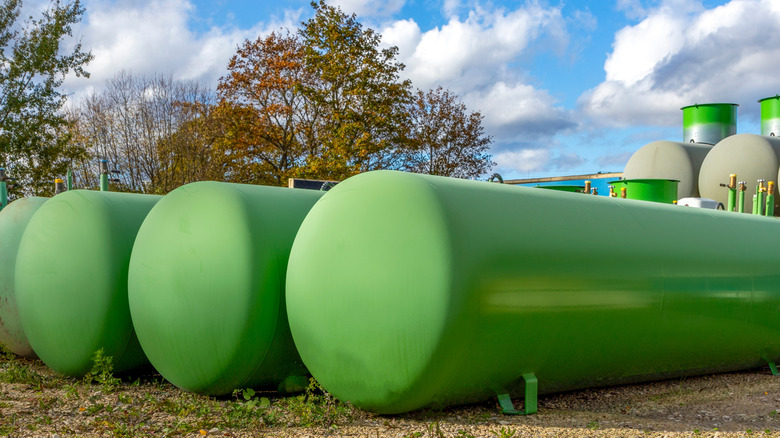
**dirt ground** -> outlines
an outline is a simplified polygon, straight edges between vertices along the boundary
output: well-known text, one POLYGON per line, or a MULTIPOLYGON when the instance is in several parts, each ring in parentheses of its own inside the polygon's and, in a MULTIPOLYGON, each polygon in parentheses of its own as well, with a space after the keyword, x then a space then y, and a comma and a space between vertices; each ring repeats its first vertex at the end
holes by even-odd
POLYGON ((0 436, 42 436, 53 437, 76 436, 231 436, 338 437, 585 437, 780 436, 780 377, 773 377, 768 369, 587 390, 539 396, 539 414, 528 416, 501 416, 495 401, 437 411, 425 411, 396 416, 377 416, 338 402, 328 395, 314 392, 292 397, 279 397, 274 394, 239 393, 232 397, 217 399, 185 393, 155 376, 117 380, 110 376, 92 376, 90 381, 65 378, 56 375, 39 362, 3 356, 0 360, 0 436))

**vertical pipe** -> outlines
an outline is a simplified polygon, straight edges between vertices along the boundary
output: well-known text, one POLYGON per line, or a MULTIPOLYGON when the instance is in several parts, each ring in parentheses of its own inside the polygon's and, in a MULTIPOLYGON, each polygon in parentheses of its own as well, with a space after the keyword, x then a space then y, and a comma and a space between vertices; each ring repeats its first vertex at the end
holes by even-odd
POLYGON ((766 200, 765 207, 765 216, 774 216, 774 204, 775 200, 774 193, 774 182, 769 180, 768 184, 766 200))
POLYGON ((587 180, 586 179, 585 184, 584 193, 588 194, 591 193, 591 181, 587 180))
POLYGON ((108 191, 108 165, 106 159, 100 159, 100 191, 108 191))
POLYGON ((72 170, 69 169, 67 172, 66 181, 66 189, 69 191, 73 189, 73 175, 72 170))
POLYGON ((736 192, 737 188, 736 181, 736 174, 730 174, 730 179, 728 187, 729 192, 728 195, 728 201, 727 210, 732 213, 735 209, 736 201, 736 192))
POLYGON ((740 213, 744 213, 745 211, 744 205, 745 205, 746 183, 744 182, 739 182, 739 194, 737 211, 740 213))
POLYGON ((625 187, 621 187, 621 195, 620 197, 625 199, 627 196, 627 188, 625 187))
POLYGON ((0 168, 0 211, 7 205, 7 191, 6 174, 4 168, 0 168))
POLYGON ((2 210, 7 204, 7 185, 5 181, 0 181, 0 210, 2 210))
POLYGON ((66 191, 66 188, 64 183, 62 179, 56 177, 55 182, 55 191, 54 189, 55 194, 58 194, 66 191))

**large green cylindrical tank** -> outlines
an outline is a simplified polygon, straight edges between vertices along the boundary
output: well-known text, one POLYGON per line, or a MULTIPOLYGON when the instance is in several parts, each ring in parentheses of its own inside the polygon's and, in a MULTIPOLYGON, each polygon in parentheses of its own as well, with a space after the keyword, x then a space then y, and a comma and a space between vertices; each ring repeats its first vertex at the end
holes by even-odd
POLYGON ((540 393, 754 367, 780 358, 780 264, 780 223, 771 218, 596 196, 578 196, 552 191, 388 171, 360 174, 343 182, 326 194, 307 215, 293 244, 287 274, 287 307, 293 337, 303 360, 314 377, 333 395, 366 410, 390 413, 483 400, 505 390, 518 395, 522 375, 535 374, 540 393))
POLYGON ((678 187, 679 181, 666 179, 623 179, 609 182, 610 185, 614 187, 614 191, 618 197, 622 197, 622 189, 626 188, 626 198, 631 199, 672 204, 677 199, 678 187))
POLYGON ((680 109, 683 111, 683 138, 685 143, 701 143, 713 145, 727 137, 736 134, 736 122, 737 104, 727 103, 713 103, 709 104, 698 104, 687 106, 680 109))
POLYGON ((712 149, 712 145, 693 143, 686 143, 667 141, 654 141, 643 146, 634 153, 626 164, 623 176, 627 180, 638 179, 666 179, 679 181, 675 200, 686 197, 699 197, 699 190, 698 186, 699 172, 703 161, 708 152, 712 149))
POLYGON ((780 95, 774 95, 776 96, 769 97, 759 100, 761 111, 761 135, 766 136, 780 136, 780 95))
POLYGON ((18 313, 14 283, 16 260, 20 242, 24 231, 33 215, 48 198, 38 197, 29 197, 16 200, 0 211, 0 343, 16 354, 23 357, 36 357, 24 333, 18 313))
POLYGON ((94 353, 100 349, 114 360, 114 370, 118 372, 148 363, 133 331, 127 297, 127 272, 132 248, 138 229, 148 212, 161 196, 77 190, 59 194, 43 204, 30 221, 20 243, 15 274, 17 302, 24 331, 34 350, 44 363, 59 373, 72 376, 82 376, 91 369, 94 353))
POLYGON ((284 302, 284 281, 289 253, 295 235, 306 214, 324 192, 294 189, 210 182, 200 182, 181 187, 171 192, 152 210, 139 231, 130 263, 129 284, 129 302, 134 325, 141 344, 152 364, 166 379, 185 390, 212 395, 230 394, 235 388, 268 387, 275 389, 289 377, 308 375, 292 342, 284 302))
MULTIPOLYGON (((744 181, 747 185, 747 194, 745 201, 745 211, 752 211, 752 195, 759 179, 777 182, 780 165, 780 138, 762 136, 751 134, 737 134, 721 141, 708 153, 702 165, 699 177, 699 185, 701 197, 712 199, 726 205, 728 201, 728 189, 719 184, 729 184, 729 174, 736 174, 738 181, 744 181)), ((775 211, 779 211, 780 201, 777 190, 775 188, 775 211)))

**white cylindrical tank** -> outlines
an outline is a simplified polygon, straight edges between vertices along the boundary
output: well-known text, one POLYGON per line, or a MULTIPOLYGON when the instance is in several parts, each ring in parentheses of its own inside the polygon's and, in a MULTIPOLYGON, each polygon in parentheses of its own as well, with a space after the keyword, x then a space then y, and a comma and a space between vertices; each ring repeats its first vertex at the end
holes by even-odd
MULTIPOLYGON (((745 198, 745 212, 752 211, 752 199, 758 179, 777 182, 780 165, 780 138, 747 134, 738 134, 726 138, 715 145, 705 158, 702 164, 699 177, 699 186, 701 197, 713 199, 726 204, 728 196, 728 189, 719 184, 728 184, 730 174, 737 174, 737 180, 747 182, 747 192, 745 198)), ((780 200, 775 189, 775 199, 780 200)), ((779 205, 776 200, 775 211, 779 205)))
POLYGON ((654 141, 643 146, 633 154, 626 165, 623 175, 625 179, 670 179, 679 181, 677 199, 687 197, 699 197, 698 181, 700 169, 705 157, 714 146, 705 144, 693 143, 685 143, 669 141, 654 141))

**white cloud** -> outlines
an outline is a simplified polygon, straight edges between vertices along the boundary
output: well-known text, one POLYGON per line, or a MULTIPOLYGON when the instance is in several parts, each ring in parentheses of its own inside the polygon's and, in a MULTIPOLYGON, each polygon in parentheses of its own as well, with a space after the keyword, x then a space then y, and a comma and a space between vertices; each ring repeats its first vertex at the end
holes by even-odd
POLYGON ((464 86, 466 81, 472 86, 490 84, 499 72, 495 69, 504 67, 528 49, 530 43, 544 35, 550 36, 562 45, 566 44, 565 25, 558 8, 546 9, 533 2, 513 11, 475 9, 463 20, 453 16, 446 25, 421 33, 419 27, 410 25, 398 26, 396 22, 382 30, 383 40, 387 45, 397 45, 400 50, 400 58, 407 66, 407 74, 420 88, 429 88, 437 84, 457 84, 464 86))
POLYGON ((137 74, 170 74, 179 79, 199 79, 212 86, 225 71, 229 60, 241 42, 283 27, 294 27, 299 19, 295 12, 290 12, 281 19, 248 29, 228 28, 213 28, 200 35, 190 29, 189 22, 195 9, 189 0, 140 0, 129 2, 105 2, 93 0, 86 3, 86 15, 80 24, 74 27, 74 35, 82 35, 83 49, 92 51, 94 59, 86 68, 92 74, 90 79, 69 77, 64 86, 77 94, 89 89, 100 88, 103 82, 124 70, 137 74))
POLYGON ((518 172, 532 172, 544 170, 548 165, 551 159, 551 153, 549 149, 522 149, 524 150, 507 151, 496 154, 493 158, 497 165, 495 170, 501 173, 509 175, 518 172))
POLYGON ((556 131, 573 125, 566 112, 557 107, 555 100, 547 91, 539 89, 528 83, 525 73, 514 64, 527 53, 532 44, 549 44, 552 49, 559 50, 568 43, 565 21, 559 8, 546 8, 535 2, 528 2, 516 10, 492 9, 474 7, 463 20, 453 15, 444 26, 424 31, 411 19, 391 22, 382 29, 383 44, 399 46, 399 58, 407 67, 405 74, 417 88, 428 89, 441 85, 458 94, 472 111, 480 111, 485 117, 483 124, 498 142, 505 143, 520 137, 551 135, 556 131))
POLYGON ((509 84, 499 81, 486 89, 467 92, 463 97, 472 108, 478 108, 485 118, 483 123, 487 130, 502 142, 524 142, 546 136, 551 136, 561 130, 573 127, 575 125, 568 113, 558 107, 548 93, 525 84, 509 84))
POLYGON ((646 16, 647 12, 642 6, 640 0, 617 0, 616 8, 619 10, 624 12, 627 18, 634 19, 640 19, 646 16))
POLYGON ((445 17, 450 17, 455 16, 461 7, 461 0, 443 0, 442 10, 445 17))
MULTIPOLYGON (((780 86, 780 77, 776 73, 780 67, 780 34, 773 31, 780 20, 780 2, 773 0, 736 0, 712 9, 704 10, 699 3, 691 0, 666 0, 659 7, 647 11, 647 17, 638 24, 622 29, 616 34, 612 52, 605 63, 606 80, 582 95, 579 102, 583 111, 597 123, 607 125, 654 124, 664 125, 679 124, 679 107, 695 103, 718 102, 749 102, 776 93, 780 86)), ((742 110, 756 111, 751 107, 742 110)))
POLYGON ((329 4, 340 7, 343 11, 350 14, 353 13, 361 17, 385 17, 394 15, 402 9, 406 0, 328 0, 329 4))

